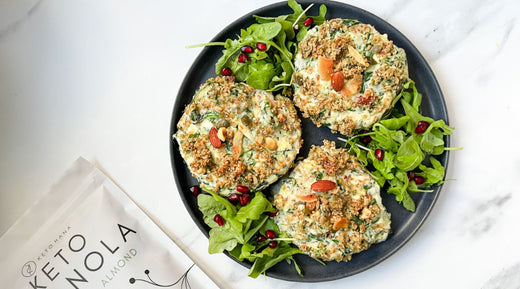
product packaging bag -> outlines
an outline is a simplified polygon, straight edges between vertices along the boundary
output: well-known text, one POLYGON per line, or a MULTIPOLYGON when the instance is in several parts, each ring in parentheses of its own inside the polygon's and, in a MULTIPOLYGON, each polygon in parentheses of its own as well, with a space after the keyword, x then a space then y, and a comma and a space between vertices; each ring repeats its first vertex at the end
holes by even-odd
POLYGON ((152 288, 218 288, 193 262, 132 200, 103 173, 81 157, 51 189, 48 193, 25 213, 0 239, 0 288, 55 288, 60 289, 115 288, 141 289, 152 288))

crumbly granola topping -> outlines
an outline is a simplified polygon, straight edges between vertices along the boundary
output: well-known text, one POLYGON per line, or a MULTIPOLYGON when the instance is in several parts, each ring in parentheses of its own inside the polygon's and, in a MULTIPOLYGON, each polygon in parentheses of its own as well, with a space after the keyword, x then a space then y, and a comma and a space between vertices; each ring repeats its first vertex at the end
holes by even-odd
POLYGON ((190 104, 186 106, 184 113, 177 125, 178 130, 174 137, 178 141, 181 154, 193 174, 199 181, 202 187, 226 195, 234 191, 239 184, 247 186, 252 190, 259 190, 273 182, 288 170, 296 156, 301 145, 301 125, 292 101, 283 96, 274 96, 268 92, 257 90, 243 83, 236 83, 232 77, 215 77, 201 85, 190 104), (209 132, 214 127, 220 131, 222 145, 216 148, 210 141, 209 132))
POLYGON ((390 230, 390 216, 383 205, 379 193, 379 187, 355 157, 347 153, 345 149, 335 147, 335 142, 324 141, 323 146, 312 146, 308 157, 297 165, 274 196, 274 204, 279 211, 275 219, 281 230, 289 234, 295 244, 304 252, 312 257, 328 261, 348 261, 352 258, 352 254, 368 249, 372 244, 380 242, 386 239, 390 230), (309 189, 313 183, 322 180, 334 181, 336 185, 333 189, 323 192, 316 192, 309 189))
POLYGON ((324 125, 345 135, 351 135, 362 129, 367 129, 384 115, 390 109, 395 98, 408 78, 408 71, 405 51, 393 44, 385 35, 381 34, 371 25, 360 23, 354 20, 332 19, 308 31, 307 35, 299 44, 299 50, 295 58, 295 65, 296 69, 293 74, 294 92, 294 102, 303 112, 304 117, 311 118, 315 124, 319 126, 324 125), (330 76, 337 72, 342 72, 344 85, 341 89, 333 89, 330 76))

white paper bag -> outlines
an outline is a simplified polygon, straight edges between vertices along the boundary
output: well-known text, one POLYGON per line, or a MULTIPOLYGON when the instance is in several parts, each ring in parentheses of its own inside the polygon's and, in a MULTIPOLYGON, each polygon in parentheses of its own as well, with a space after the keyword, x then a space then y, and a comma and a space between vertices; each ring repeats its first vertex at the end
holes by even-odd
POLYGON ((74 164, 46 195, 21 217, 0 239, 0 288, 56 288, 60 289, 113 288, 218 288, 176 245, 136 204, 105 175, 81 157, 74 164))

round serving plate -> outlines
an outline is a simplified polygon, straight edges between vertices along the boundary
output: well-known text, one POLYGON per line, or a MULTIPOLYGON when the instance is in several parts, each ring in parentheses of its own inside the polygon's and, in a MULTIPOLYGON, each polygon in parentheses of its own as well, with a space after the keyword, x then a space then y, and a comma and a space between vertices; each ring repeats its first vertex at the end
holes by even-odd
MULTIPOLYGON (((269 269, 266 273, 269 277, 298 282, 316 282, 333 280, 357 274, 378 264, 396 252, 412 237, 428 216, 439 195, 441 187, 435 186, 432 193, 416 193, 412 195, 416 205, 416 212, 408 211, 395 201, 394 196, 381 191, 383 202, 392 217, 392 233, 386 241, 372 246, 366 251, 353 255, 350 262, 326 262, 325 266, 305 255, 296 255, 295 258, 302 269, 304 276, 299 276, 291 263, 282 262, 269 269)), ((307 15, 318 15, 319 6, 324 3, 327 7, 326 19, 340 18, 349 19, 356 19, 361 22, 373 25, 382 34, 386 33, 389 39, 406 51, 408 61, 410 78, 414 80, 418 91, 423 94, 422 113, 435 119, 442 119, 448 124, 447 110, 440 87, 430 67, 415 46, 401 33, 384 20, 364 10, 347 4, 331 1, 297 1, 305 8, 314 3, 307 15)), ((222 54, 222 46, 211 46, 203 49, 190 68, 180 88, 174 105, 169 136, 171 161, 173 172, 180 195, 188 212, 202 232, 207 236, 210 228, 203 222, 203 217, 198 208, 196 199, 188 188, 199 183, 192 176, 179 152, 178 145, 171 137, 177 130, 176 125, 180 118, 186 105, 190 103, 195 91, 208 79, 215 76, 215 64, 222 54)), ((219 33, 211 42, 222 41, 240 34, 240 30, 256 22, 252 15, 275 16, 294 13, 285 2, 280 2, 253 11, 236 20, 219 33)), ((301 118, 302 122, 302 135, 304 142, 298 157, 306 157, 312 145, 321 145, 324 139, 336 141, 337 146, 344 145, 338 139, 341 135, 332 133, 327 127, 316 127, 309 119, 301 118)), ((439 156, 440 163, 447 167, 448 151, 439 156)), ((264 191, 267 196, 271 196, 276 183, 264 191)), ((249 268, 252 264, 248 262, 239 262, 249 268)), ((449 138, 445 137, 445 142, 449 147, 449 138)))

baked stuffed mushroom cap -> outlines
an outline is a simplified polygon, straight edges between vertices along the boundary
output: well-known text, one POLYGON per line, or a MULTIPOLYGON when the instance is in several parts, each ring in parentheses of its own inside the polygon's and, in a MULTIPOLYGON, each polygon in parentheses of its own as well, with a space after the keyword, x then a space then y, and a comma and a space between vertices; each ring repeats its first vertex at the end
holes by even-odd
POLYGON ((304 117, 310 118, 318 126, 326 126, 345 135, 353 135, 359 130, 368 129, 393 107, 394 101, 408 78, 408 69, 405 51, 395 45, 388 39, 386 34, 380 34, 373 26, 361 23, 356 20, 332 19, 309 30, 304 38, 299 44, 299 48, 294 61, 296 70, 293 74, 294 96, 294 104, 301 109, 304 117))
POLYGON ((301 146, 301 125, 294 106, 288 98, 261 90, 257 90, 247 84, 235 82, 233 77, 216 77, 206 81, 195 94, 191 103, 187 105, 177 125, 177 131, 174 136, 179 145, 180 153, 194 177, 198 179, 202 188, 225 196, 237 191, 237 186, 245 186, 251 191, 259 191, 271 184, 288 171, 296 157, 301 146))
POLYGON ((346 149, 335 147, 335 143, 324 140, 323 146, 313 146, 307 158, 299 162, 275 193, 273 202, 278 210, 275 220, 281 231, 287 233, 294 243, 305 253, 312 257, 327 261, 347 261, 351 260, 352 255, 367 249, 373 244, 386 240, 390 231, 390 216, 382 202, 380 195, 380 187, 355 157, 349 154, 346 149))

